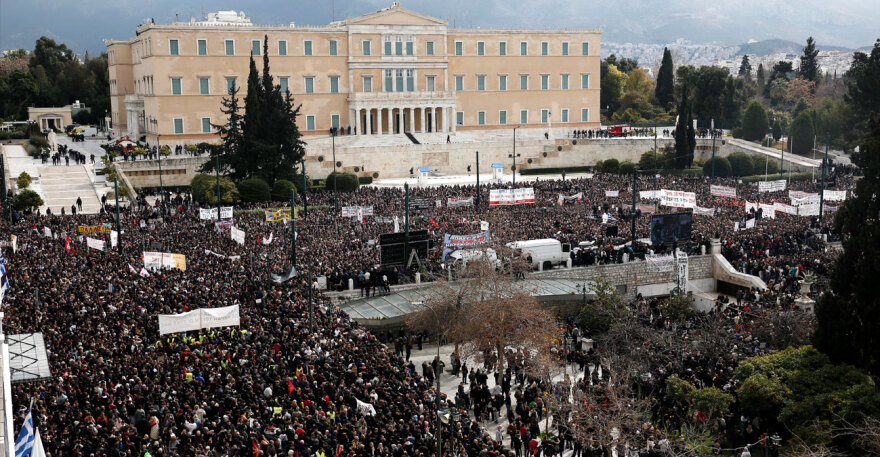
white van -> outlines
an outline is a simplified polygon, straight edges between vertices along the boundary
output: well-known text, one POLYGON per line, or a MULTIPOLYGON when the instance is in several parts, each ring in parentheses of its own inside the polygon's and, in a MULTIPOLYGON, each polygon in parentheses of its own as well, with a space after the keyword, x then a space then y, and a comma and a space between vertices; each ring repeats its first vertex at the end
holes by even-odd
POLYGON ((464 269, 469 261, 470 262, 480 260, 484 260, 498 268, 501 263, 497 256, 496 252, 491 248, 486 248, 485 250, 477 248, 472 248, 470 249, 463 249, 452 252, 449 256, 449 262, 458 270, 464 269))
POLYGON ((533 267, 544 270, 550 269, 554 266, 561 265, 566 265, 570 255, 570 245, 561 243, 558 239, 540 239, 538 240, 519 241, 507 244, 507 246, 521 252, 524 258, 531 256, 533 267))

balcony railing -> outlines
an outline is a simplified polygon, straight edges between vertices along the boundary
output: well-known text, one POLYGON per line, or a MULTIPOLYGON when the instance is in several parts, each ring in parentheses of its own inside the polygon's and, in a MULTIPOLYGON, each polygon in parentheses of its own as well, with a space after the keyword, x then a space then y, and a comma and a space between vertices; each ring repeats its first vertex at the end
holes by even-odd
POLYGON ((451 91, 413 91, 409 92, 358 92, 354 93, 349 96, 349 101, 367 102, 380 101, 392 101, 396 102, 403 101, 421 101, 428 100, 447 101, 455 98, 455 92, 451 91))

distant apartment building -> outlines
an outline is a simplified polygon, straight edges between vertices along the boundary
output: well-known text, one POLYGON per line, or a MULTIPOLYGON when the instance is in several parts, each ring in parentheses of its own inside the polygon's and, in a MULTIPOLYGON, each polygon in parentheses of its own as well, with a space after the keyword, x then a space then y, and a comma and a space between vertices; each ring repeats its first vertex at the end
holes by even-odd
POLYGON ((492 129, 543 125, 585 127, 599 126, 600 30, 528 30, 449 28, 448 22, 404 9, 397 4, 374 13, 321 26, 266 26, 254 24, 241 13, 227 12, 211 13, 206 20, 163 24, 152 22, 138 26, 136 37, 123 41, 107 40, 113 127, 116 132, 163 143, 190 143, 216 140, 211 124, 223 122, 221 100, 233 86, 240 88, 239 96, 244 97, 250 56, 255 55, 258 70, 262 69, 263 38, 268 37, 271 72, 282 91, 289 91, 301 108, 298 124, 303 134, 327 134, 332 126, 362 135, 374 135, 431 132, 454 132, 458 129, 492 129))

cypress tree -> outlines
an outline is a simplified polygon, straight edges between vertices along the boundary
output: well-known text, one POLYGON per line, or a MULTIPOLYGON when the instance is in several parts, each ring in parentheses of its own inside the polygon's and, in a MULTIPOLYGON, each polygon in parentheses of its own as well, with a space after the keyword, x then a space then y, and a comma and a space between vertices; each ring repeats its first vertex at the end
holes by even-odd
POLYGON ((692 164, 695 147, 695 131, 693 125, 692 115, 689 107, 687 86, 683 86, 681 100, 678 111, 678 123, 674 132, 676 157, 675 162, 678 168, 687 168, 692 164))
POLYGON ((655 90, 655 94, 661 106, 668 111, 669 105, 674 99, 674 91, 673 64, 670 51, 664 47, 664 53, 658 73, 655 90))
POLYGON ((759 64, 756 76, 757 92, 759 94, 763 94, 765 87, 765 77, 763 65, 764 64, 760 63, 759 64))
MULTIPOLYGON (((211 148, 211 155, 212 159, 219 155, 220 169, 224 174, 228 173, 238 165, 242 141, 241 124, 242 120, 241 109, 237 95, 239 91, 238 86, 233 86, 229 93, 228 97, 224 97, 221 102, 221 112, 227 117, 227 122, 223 124, 210 124, 221 139, 221 144, 211 148)), ((215 160, 208 160, 201 168, 202 173, 211 173, 215 171, 217 165, 215 160)))

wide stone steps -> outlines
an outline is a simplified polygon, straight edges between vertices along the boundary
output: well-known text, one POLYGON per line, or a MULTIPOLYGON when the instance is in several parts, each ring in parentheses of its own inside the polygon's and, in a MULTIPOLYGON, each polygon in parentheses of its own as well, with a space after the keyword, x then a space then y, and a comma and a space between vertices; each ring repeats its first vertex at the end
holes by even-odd
POLYGON ((60 214, 61 208, 65 208, 65 213, 70 215, 70 207, 76 204, 77 197, 81 199, 83 204, 81 213, 91 214, 100 212, 101 204, 95 192, 90 176, 83 165, 74 166, 44 166, 38 167, 40 178, 40 193, 44 201, 44 206, 40 208, 44 212, 48 207, 56 214, 60 214))

